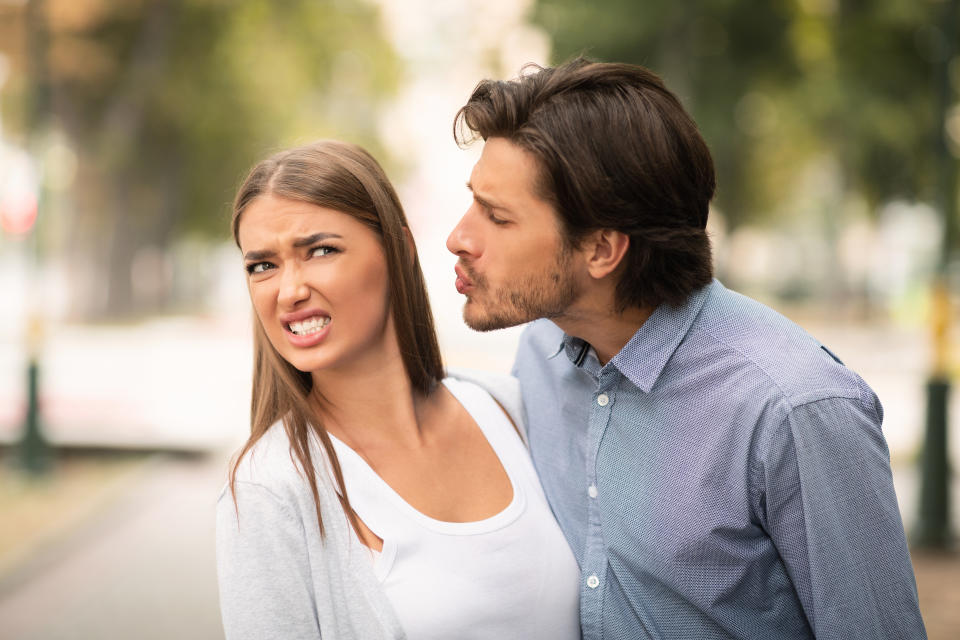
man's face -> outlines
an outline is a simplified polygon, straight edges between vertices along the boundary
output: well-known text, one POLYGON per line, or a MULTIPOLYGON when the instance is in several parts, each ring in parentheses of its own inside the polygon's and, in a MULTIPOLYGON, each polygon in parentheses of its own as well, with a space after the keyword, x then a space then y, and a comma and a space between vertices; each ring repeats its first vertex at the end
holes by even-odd
POLYGON ((456 288, 466 296, 464 319, 467 325, 479 332, 509 327, 543 317, 561 318, 579 296, 581 287, 575 269, 577 252, 566 245, 561 234, 559 220, 552 206, 537 195, 534 189, 537 172, 536 159, 521 147, 503 138, 491 138, 486 141, 480 158, 473 170, 468 185, 473 194, 473 202, 447 240, 447 248, 458 257, 456 288))

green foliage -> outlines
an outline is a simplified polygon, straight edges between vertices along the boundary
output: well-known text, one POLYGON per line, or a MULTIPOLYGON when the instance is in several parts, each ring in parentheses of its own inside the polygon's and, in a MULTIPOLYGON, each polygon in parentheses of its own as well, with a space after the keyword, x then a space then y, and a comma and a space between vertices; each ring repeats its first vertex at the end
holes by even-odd
MULTIPOLYGON (((377 103, 394 90, 400 64, 381 32, 375 6, 363 0, 120 0, 109 2, 70 0, 32 0, 23 12, 26 37, 25 89, 18 91, 33 117, 17 119, 28 137, 42 140, 49 122, 64 132, 77 153, 79 170, 70 195, 71 212, 60 234, 68 243, 105 296, 79 295, 78 313, 88 317, 122 317, 162 309, 173 303, 170 287, 144 304, 145 293, 135 290, 133 265, 142 248, 165 249, 186 234, 227 239, 232 196, 250 166, 274 150, 328 136, 362 144, 378 156, 377 103)), ((159 269, 152 277, 159 283, 165 277, 159 269)))
POLYGON ((932 63, 944 37, 957 38, 957 25, 938 25, 939 3, 913 0, 865 2, 858 0, 802 0, 759 3, 742 0, 707 0, 692 2, 611 0, 589 4, 571 0, 539 0, 534 17, 553 37, 556 62, 583 52, 594 58, 643 64, 658 72, 689 108, 714 153, 719 179, 717 202, 734 224, 770 215, 793 186, 799 168, 819 157, 833 157, 842 174, 839 182, 875 203, 897 197, 932 198, 937 121, 932 63))
POLYGON ((379 99, 394 89, 398 62, 379 30, 377 12, 368 3, 300 0, 277 3, 266 0, 170 0, 146 3, 130 1, 99 8, 100 13, 65 28, 57 18, 58 2, 49 3, 49 50, 56 119, 66 125, 71 139, 106 181, 120 181, 135 189, 142 204, 168 202, 165 212, 144 205, 121 215, 164 216, 171 234, 192 231, 222 236, 232 194, 248 167, 272 150, 322 137, 338 137, 364 144, 377 152, 375 108, 379 99), (87 63, 75 68, 68 61, 85 55, 87 63), (175 194, 157 193, 174 188, 175 194))
POLYGON ((358 142, 378 151, 375 132, 377 100, 394 88, 397 66, 391 50, 377 31, 375 13, 366 5, 309 1, 283 3, 282 7, 265 0, 249 0, 225 4, 198 2, 186 5, 179 15, 168 67, 150 102, 150 142, 159 163, 166 157, 180 159, 184 194, 184 227, 216 233, 223 231, 222 214, 245 170, 269 151, 323 137, 336 137, 358 142))

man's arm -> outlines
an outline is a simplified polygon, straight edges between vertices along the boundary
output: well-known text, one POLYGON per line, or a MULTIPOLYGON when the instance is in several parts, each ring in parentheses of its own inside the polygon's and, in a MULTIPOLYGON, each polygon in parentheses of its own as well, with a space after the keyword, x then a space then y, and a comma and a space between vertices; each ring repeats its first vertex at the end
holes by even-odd
POLYGON ((881 431, 878 410, 855 399, 833 397, 794 406, 783 421, 762 438, 757 474, 761 519, 786 564, 812 629, 819 640, 892 639, 926 639, 918 604, 914 576, 894 490, 887 447, 881 431))

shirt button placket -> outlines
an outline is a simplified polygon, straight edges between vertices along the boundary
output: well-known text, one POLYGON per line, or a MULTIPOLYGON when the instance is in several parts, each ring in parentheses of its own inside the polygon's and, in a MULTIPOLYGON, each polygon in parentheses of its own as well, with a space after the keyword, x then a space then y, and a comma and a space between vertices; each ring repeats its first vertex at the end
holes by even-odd
POLYGON ((584 640, 599 638, 602 631, 602 622, 600 618, 603 593, 601 578, 605 573, 606 564, 599 506, 597 482, 597 458, 600 440, 609 421, 612 402, 610 391, 614 382, 610 376, 601 373, 596 396, 590 414, 590 448, 588 452, 587 486, 588 504, 588 528, 583 571, 584 579, 581 597, 583 633, 584 640))

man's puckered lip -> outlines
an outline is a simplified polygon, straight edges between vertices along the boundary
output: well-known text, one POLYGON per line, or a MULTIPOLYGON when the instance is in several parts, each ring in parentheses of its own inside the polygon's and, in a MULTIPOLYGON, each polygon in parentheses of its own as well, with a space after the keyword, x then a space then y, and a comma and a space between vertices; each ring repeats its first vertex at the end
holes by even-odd
POLYGON ((473 286, 472 282, 465 274, 463 270, 458 263, 454 268, 456 274, 459 279, 467 286, 473 286))

